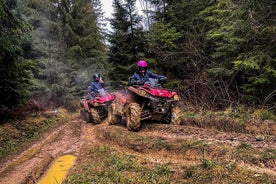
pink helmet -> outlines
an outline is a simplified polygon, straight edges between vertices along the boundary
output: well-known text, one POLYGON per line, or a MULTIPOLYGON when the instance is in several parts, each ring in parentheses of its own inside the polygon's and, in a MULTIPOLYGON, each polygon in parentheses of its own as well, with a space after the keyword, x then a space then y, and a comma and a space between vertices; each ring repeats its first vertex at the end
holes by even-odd
POLYGON ((139 60, 141 61, 137 61, 139 62, 137 63, 138 67, 143 67, 143 68, 147 67, 147 62, 143 60, 139 60))

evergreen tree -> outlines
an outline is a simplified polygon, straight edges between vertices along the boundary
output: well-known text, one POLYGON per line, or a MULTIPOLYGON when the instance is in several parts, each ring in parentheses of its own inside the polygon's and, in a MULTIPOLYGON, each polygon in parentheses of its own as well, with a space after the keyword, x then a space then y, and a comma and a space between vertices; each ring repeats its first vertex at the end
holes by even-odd
POLYGON ((41 103, 50 104, 49 102, 52 102, 57 105, 62 105, 70 95, 68 87, 68 79, 65 75, 68 67, 64 61, 65 54, 63 41, 61 36, 62 30, 58 14, 58 1, 54 0, 36 0, 38 1, 31 0, 27 0, 20 3, 20 8, 26 19, 32 27, 32 31, 29 33, 32 37, 32 51, 30 57, 32 57, 35 62, 34 75, 36 79, 36 85, 33 90, 33 97, 40 99, 41 103))
POLYGON ((71 79, 71 86, 76 88, 71 92, 78 95, 82 94, 83 89, 82 88, 87 85, 91 82, 93 73, 100 73, 105 79, 107 76, 109 65, 107 62, 106 48, 104 44, 104 38, 100 31, 100 29, 98 26, 98 19, 97 15, 94 10, 93 4, 87 0, 81 0, 75 2, 70 6, 71 10, 69 13, 70 15, 66 25, 66 32, 64 36, 67 44, 66 45, 67 49, 66 53, 68 62, 70 63, 71 71, 69 71, 69 75, 71 79))
POLYGON ((186 88, 186 93, 194 93, 187 95, 195 101, 208 102, 208 99, 206 94, 212 94, 209 102, 218 102, 228 105, 235 100, 245 100, 244 96, 252 102, 259 104, 266 100, 275 101, 275 46, 273 38, 275 34, 275 18, 273 8, 274 2, 268 0, 262 1, 251 0, 247 1, 212 1, 199 1, 201 0, 191 1, 184 0, 178 1, 173 1, 157 0, 152 2, 156 7, 155 21, 150 30, 149 35, 150 51, 157 62, 157 68, 161 69, 171 76, 181 80, 175 82, 180 89, 186 88))
POLYGON ((275 35, 275 30, 272 28, 275 23, 275 16, 273 16, 273 2, 268 0, 264 1, 259 1, 252 0, 248 1, 220 1, 212 8, 208 10, 210 14, 206 19, 213 25, 213 28, 208 32, 207 37, 211 42, 214 45, 212 55, 214 61, 215 61, 209 71, 215 76, 218 76, 223 79, 232 90, 237 90, 236 93, 246 95, 246 99, 259 104, 270 94, 276 89, 275 43, 273 45, 273 38, 275 35))
POLYGON ((195 1, 182 0, 180 1, 153 1, 156 7, 155 20, 151 27, 149 34, 149 41, 150 45, 149 49, 153 57, 156 61, 156 65, 158 69, 163 71, 172 81, 169 85, 172 87, 177 87, 181 90, 191 88, 192 93, 188 97, 197 103, 198 96, 203 96, 205 86, 200 86, 206 83, 206 76, 204 73, 206 67, 209 60, 208 58, 205 34, 207 31, 207 26, 200 12, 206 8, 211 3, 208 1, 195 0, 195 1))
POLYGON ((120 0, 114 0, 113 3, 114 12, 113 17, 111 20, 112 33, 109 36, 109 43, 111 44, 110 49, 110 55, 109 59, 114 65, 114 69, 111 73, 111 77, 116 84, 123 83, 125 84, 128 80, 128 77, 132 74, 135 69, 137 60, 141 57, 146 57, 144 56, 145 50, 145 40, 144 36, 140 22, 141 22, 141 18, 137 15, 136 11, 135 2, 134 0, 128 0, 124 2, 120 0))
POLYGON ((107 76, 106 50, 104 45, 103 37, 100 33, 97 26, 97 19, 91 1, 85 0, 79 1, 59 0, 49 0, 45 1, 39 0, 27 0, 22 3, 22 10, 27 19, 33 27, 32 35, 34 48, 31 56, 36 60, 35 76, 37 80, 37 85, 35 89, 35 96, 45 98, 47 102, 50 101, 57 105, 63 105, 80 95, 83 91, 84 86, 88 86, 91 81, 94 72, 100 73, 105 76, 107 76))
POLYGON ((105 18, 104 13, 102 7, 101 0, 92 0, 92 2, 95 14, 97 18, 97 26, 100 31, 100 33, 104 36, 106 36, 108 34, 107 29, 107 23, 108 19, 105 18))
POLYGON ((29 26, 23 20, 20 14, 17 9, 17 1, 8 1, 0 0, 0 21, 1 19, 0 28, 0 105, 3 106, 11 107, 23 104, 27 98, 31 95, 32 83, 33 76, 31 70, 33 66, 33 62, 26 59, 29 51, 28 45, 23 43, 29 41, 25 34, 29 31, 29 26))

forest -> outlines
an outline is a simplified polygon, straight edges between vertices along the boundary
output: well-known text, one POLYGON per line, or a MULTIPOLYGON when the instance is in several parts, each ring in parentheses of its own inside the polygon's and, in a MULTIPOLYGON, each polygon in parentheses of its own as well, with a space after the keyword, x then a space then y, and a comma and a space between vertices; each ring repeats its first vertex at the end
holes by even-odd
POLYGON ((229 183, 256 184, 265 183, 276 183, 276 23, 276 1, 270 0, 110 0, 110 4, 113 8, 112 16, 105 16, 102 0, 0 0, 0 174, 0 184, 10 184, 65 183, 69 184, 88 183, 104 184, 109 183, 147 184, 210 183, 214 184, 229 183), (131 88, 142 94, 140 89, 145 87, 128 86, 130 76, 138 69, 136 64, 140 60, 146 60, 149 71, 168 77, 164 86, 166 90, 157 88, 152 90, 175 94, 165 103, 167 96, 150 96, 153 103, 128 103, 128 95, 131 88), (104 107, 97 102, 92 104, 106 110, 106 116, 93 108, 85 109, 87 91, 95 73, 99 73, 105 82, 106 90, 115 97, 104 107), (163 108, 156 108, 159 114, 154 114, 153 106, 163 108), (69 156, 70 162, 63 160, 63 156, 69 156), (145 119, 159 116, 163 119, 145 119), (120 114, 116 110, 125 111, 120 114))
POLYGON ((10 114, 6 112, 17 111, 19 107, 39 108, 48 108, 64 106, 70 108, 74 101, 78 101, 90 83, 95 72, 101 74, 110 89, 117 89, 127 84, 129 78, 136 69, 136 62, 142 59, 147 61, 151 71, 167 76, 169 80, 165 87, 178 89, 184 102, 197 107, 209 109, 221 109, 231 106, 235 107, 243 105, 255 108, 266 108, 275 112, 276 102, 276 23, 275 1, 269 0, 196 0, 192 1, 184 0, 112 0, 114 11, 111 18, 105 18, 100 0, 0 0, 0 11, 0 109, 2 118, 10 114), (141 4, 142 11, 138 11, 136 2, 141 4), (111 29, 106 29, 109 22, 111 29))

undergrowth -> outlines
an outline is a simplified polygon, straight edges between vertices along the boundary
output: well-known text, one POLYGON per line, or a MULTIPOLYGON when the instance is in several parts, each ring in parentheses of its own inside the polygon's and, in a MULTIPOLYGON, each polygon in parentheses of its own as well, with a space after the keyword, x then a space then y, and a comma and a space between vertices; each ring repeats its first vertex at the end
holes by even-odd
POLYGON ((65 110, 61 109, 56 112, 50 114, 46 112, 45 114, 38 114, 34 116, 26 117, 25 119, 21 120, 13 120, 12 122, 8 122, 4 123, 0 126, 0 159, 3 158, 8 155, 17 150, 24 145, 24 143, 28 142, 38 137, 40 133, 51 127, 61 120, 66 119, 67 119, 69 115, 65 110))
POLYGON ((184 108, 182 115, 182 125, 188 125, 195 126, 205 128, 216 128, 216 129, 228 132, 235 132, 248 133, 261 134, 276 135, 276 114, 266 109, 255 109, 242 107, 234 108, 230 107, 222 111, 217 111, 199 110, 201 111, 185 110, 184 108))
POLYGON ((268 174, 258 174, 252 171, 242 169, 235 164, 219 162, 211 159, 203 159, 199 162, 191 166, 179 163, 177 164, 169 161, 169 159, 162 161, 153 161, 145 155, 141 156, 142 155, 128 154, 121 150, 119 150, 109 144, 103 145, 96 145, 87 149, 85 157, 86 158, 85 163, 78 163, 72 174, 67 179, 65 183, 70 184, 80 183, 85 184, 97 183, 98 184, 107 184, 105 183, 114 184, 120 183, 141 184, 150 184, 154 183, 158 184, 195 183, 249 183, 253 184, 262 183, 272 183, 276 181, 275 177, 271 176, 268 174))

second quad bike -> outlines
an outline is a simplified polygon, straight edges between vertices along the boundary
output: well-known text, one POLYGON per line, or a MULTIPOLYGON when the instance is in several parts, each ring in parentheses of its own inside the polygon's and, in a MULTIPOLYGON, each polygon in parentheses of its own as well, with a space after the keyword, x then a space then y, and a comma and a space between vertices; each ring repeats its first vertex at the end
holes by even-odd
POLYGON ((107 92, 102 90, 93 97, 90 96, 92 95, 88 95, 81 99, 80 102, 80 106, 82 107, 81 112, 81 118, 87 122, 91 123, 98 124, 105 119, 107 119, 107 121, 111 121, 111 105, 114 101, 115 99, 115 95, 111 93, 107 93, 107 92))
POLYGON ((138 131, 141 125, 141 121, 146 119, 151 120, 156 120, 158 121, 163 120, 168 123, 178 125, 181 123, 181 111, 179 106, 179 102, 180 98, 178 94, 175 90, 168 89, 164 89, 160 83, 160 81, 151 79, 151 83, 145 83, 142 85, 136 85, 128 87, 125 93, 116 93, 116 102, 111 105, 111 111, 112 116, 111 119, 110 124, 115 124, 121 121, 122 117, 125 117, 128 130, 133 131, 138 131))

